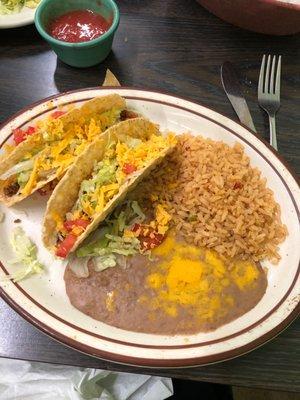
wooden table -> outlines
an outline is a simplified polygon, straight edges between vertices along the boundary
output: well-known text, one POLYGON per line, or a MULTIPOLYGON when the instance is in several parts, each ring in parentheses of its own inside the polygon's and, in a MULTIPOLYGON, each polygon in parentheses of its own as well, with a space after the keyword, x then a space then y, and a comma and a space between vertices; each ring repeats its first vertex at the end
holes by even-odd
MULTIPOLYGON (((268 138, 268 122, 265 114, 259 109, 256 99, 257 80, 262 53, 282 54, 283 58, 282 83, 282 105, 277 119, 279 151, 296 171, 300 173, 299 92, 299 56, 300 36, 282 37, 271 37, 243 31, 221 21, 203 9, 193 0, 123 0, 119 2, 121 14, 121 23, 114 42, 113 51, 103 64, 87 69, 74 69, 60 62, 32 26, 0 32, 0 117, 2 121, 28 104, 59 92, 99 85, 108 66, 125 85, 159 89, 195 100, 235 119, 235 115, 222 89, 220 81, 220 65, 227 59, 238 65, 243 77, 243 86, 257 129, 263 137, 268 138)), ((0 304, 0 356, 122 371, 143 373, 237 385, 300 392, 300 320, 296 321, 276 339, 248 355, 220 364, 200 368, 168 370, 149 370, 123 366, 92 358, 67 348, 42 334, 17 315, 1 299, 0 304)))

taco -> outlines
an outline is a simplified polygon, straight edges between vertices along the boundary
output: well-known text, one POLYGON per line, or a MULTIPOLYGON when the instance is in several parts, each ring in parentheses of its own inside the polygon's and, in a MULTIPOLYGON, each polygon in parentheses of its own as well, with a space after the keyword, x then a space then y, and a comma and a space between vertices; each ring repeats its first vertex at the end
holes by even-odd
POLYGON ((78 155, 82 153, 90 143, 109 127, 125 119, 136 117, 134 113, 126 110, 125 100, 116 94, 91 99, 79 108, 75 108, 66 113, 57 111, 49 117, 38 122, 35 127, 30 127, 20 133, 21 129, 13 133, 17 145, 9 152, 3 155, 0 161, 0 200, 8 206, 15 204, 54 180, 59 180, 74 162, 78 155))
POLYGON ((125 197, 127 193, 135 187, 141 179, 149 173, 174 147, 177 141, 173 133, 163 136, 155 124, 143 118, 137 118, 122 122, 110 128, 92 143, 87 148, 77 159, 53 191, 48 203, 44 220, 43 231, 43 241, 46 247, 58 256, 63 258, 76 249, 81 242, 88 236, 125 197))

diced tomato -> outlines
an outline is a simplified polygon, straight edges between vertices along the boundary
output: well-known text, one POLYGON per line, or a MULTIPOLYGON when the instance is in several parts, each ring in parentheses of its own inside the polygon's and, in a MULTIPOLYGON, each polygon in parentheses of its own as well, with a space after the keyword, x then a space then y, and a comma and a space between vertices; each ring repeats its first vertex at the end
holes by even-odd
POLYGON ((74 221, 68 220, 66 220, 63 225, 64 225, 64 228, 68 231, 70 232, 70 230, 71 232, 74 226, 74 221))
POLYGON ((71 249, 75 243, 77 239, 77 236, 70 233, 70 234, 67 235, 63 241, 58 244, 56 251, 56 256, 64 258, 68 255, 71 249))
POLYGON ((141 227, 141 225, 136 223, 135 223, 131 229, 133 232, 137 232, 141 227))
POLYGON ((67 112, 58 110, 56 111, 54 111, 51 115, 51 117, 55 119, 65 114, 67 112))
POLYGON ((138 240, 139 238, 141 248, 143 251, 150 250, 156 247, 161 244, 165 237, 164 235, 160 234, 153 229, 152 227, 148 226, 146 226, 135 223, 131 229, 131 230, 137 234, 138 240))
POLYGON ((150 235, 154 237, 146 236, 148 237, 139 237, 141 249, 145 251, 147 250, 150 250, 156 247, 161 244, 164 239, 164 235, 163 235, 156 232, 154 233, 151 234, 153 235, 150 235))
POLYGON ((237 181, 236 183, 235 181, 233 188, 234 190, 243 188, 243 183, 239 181, 237 181))
POLYGON ((18 128, 17 128, 13 130, 13 134, 14 140, 16 144, 17 145, 24 141, 27 137, 35 133, 36 130, 35 127, 30 126, 25 130, 18 128))
POLYGON ((23 141, 24 141, 25 137, 25 131, 21 130, 23 129, 17 128, 13 130, 13 137, 16 144, 17 145, 23 141))
POLYGON ((36 128, 31 126, 29 126, 26 131, 26 136, 28 136, 34 134, 36 132, 36 128))
POLYGON ((80 227, 84 229, 85 230, 90 223, 88 220, 82 219, 78 219, 76 220, 68 220, 64 222, 64 226, 66 230, 70 232, 75 227, 80 227))
POLYGON ((129 163, 125 163, 123 166, 122 170, 124 173, 128 175, 132 173, 137 170, 137 167, 134 165, 129 163))

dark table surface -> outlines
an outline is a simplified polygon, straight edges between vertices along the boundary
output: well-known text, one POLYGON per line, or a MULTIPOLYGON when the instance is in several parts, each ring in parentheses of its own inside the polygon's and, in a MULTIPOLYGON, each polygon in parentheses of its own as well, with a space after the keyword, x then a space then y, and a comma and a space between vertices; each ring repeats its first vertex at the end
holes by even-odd
MULTIPOLYGON (((238 65, 241 73, 244 91, 258 131, 263 137, 268 138, 268 121, 263 111, 259 109, 256 98, 257 82, 261 58, 264 53, 281 54, 283 58, 282 79, 282 104, 277 120, 279 150, 296 172, 300 173, 299 94, 299 58, 300 36, 274 37, 247 32, 221 21, 202 8, 193 0, 118 0, 121 13, 121 23, 114 42, 113 51, 103 64, 87 69, 75 69, 60 62, 32 26, 4 31, 0 31, 0 117, 2 121, 28 104, 59 92, 98 85, 102 82, 106 68, 110 68, 124 85, 159 89, 183 96, 212 108, 236 120, 235 115, 221 87, 219 72, 221 64, 227 59, 238 65)), ((228 362, 199 368, 168 370, 148 370, 114 364, 81 354, 54 341, 32 327, 0 300, 0 356, 7 357, 139 373, 144 373, 229 384, 300 392, 300 320, 296 321, 284 332, 271 342, 249 354, 228 362)))

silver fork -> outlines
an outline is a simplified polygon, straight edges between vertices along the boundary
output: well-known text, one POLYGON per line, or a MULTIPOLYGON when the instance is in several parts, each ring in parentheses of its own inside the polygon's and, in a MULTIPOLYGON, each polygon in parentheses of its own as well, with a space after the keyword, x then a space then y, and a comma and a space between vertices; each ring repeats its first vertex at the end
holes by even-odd
POLYGON ((269 117, 270 137, 270 144, 277 150, 276 124, 275 120, 275 116, 280 106, 280 90, 281 68, 281 56, 279 56, 277 62, 276 56, 273 56, 271 66, 271 55, 268 56, 266 68, 265 69, 266 59, 266 55, 264 55, 262 59, 261 67, 260 71, 258 87, 258 102, 260 106, 266 111, 269 117))

